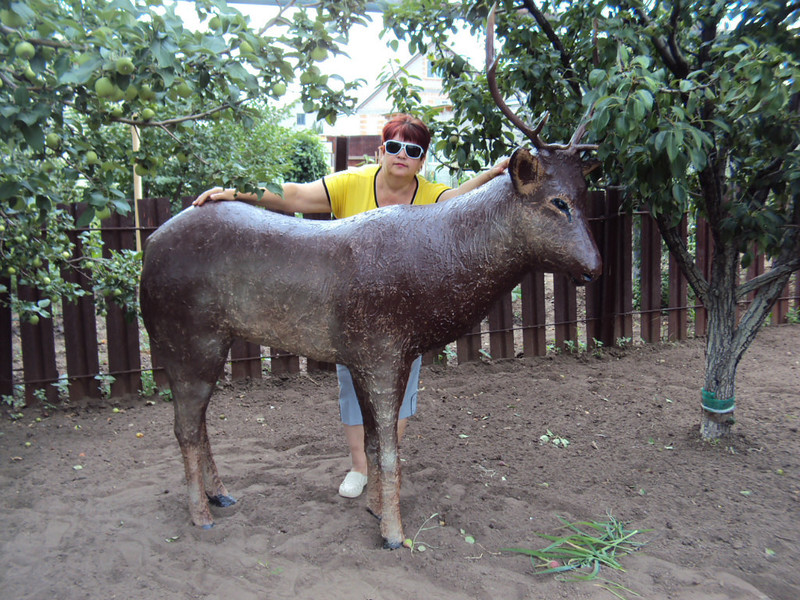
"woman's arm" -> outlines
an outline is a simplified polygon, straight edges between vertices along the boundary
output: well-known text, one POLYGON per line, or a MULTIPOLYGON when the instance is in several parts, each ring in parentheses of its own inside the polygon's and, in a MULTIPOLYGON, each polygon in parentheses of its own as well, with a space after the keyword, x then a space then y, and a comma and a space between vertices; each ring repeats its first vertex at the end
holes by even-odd
POLYGON ((483 185, 495 177, 503 173, 508 168, 509 158, 504 158, 491 168, 482 172, 460 185, 459 187, 447 190, 440 195, 439 200, 440 202, 466 193, 483 185))
POLYGON ((330 212, 331 208, 324 185, 321 179, 310 183, 283 183, 283 197, 266 190, 260 198, 254 193, 240 193, 232 188, 215 187, 205 191, 192 203, 196 206, 201 206, 208 201, 216 201, 237 200, 256 205, 272 210, 287 212, 312 213, 321 213, 330 212))

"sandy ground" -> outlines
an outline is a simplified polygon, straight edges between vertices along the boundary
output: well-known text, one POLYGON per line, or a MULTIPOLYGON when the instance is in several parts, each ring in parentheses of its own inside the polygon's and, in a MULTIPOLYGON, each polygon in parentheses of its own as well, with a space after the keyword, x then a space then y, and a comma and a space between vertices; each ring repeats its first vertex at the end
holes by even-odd
POLYGON ((445 599, 743 599, 797 600, 800 593, 800 341, 798 325, 764 329, 739 366, 735 433, 720 444, 701 443, 697 435, 704 341, 605 351, 602 357, 564 355, 423 369, 419 413, 412 421, 402 449, 404 476, 401 504, 406 536, 416 538, 418 549, 381 550, 378 524, 365 510, 365 499, 346 500, 335 493, 348 464, 338 417, 335 375, 322 373, 219 386, 208 412, 212 442, 223 479, 239 501, 233 508, 215 509, 216 528, 205 532, 190 526, 180 454, 172 432, 172 405, 159 399, 65 406, 44 415, 40 409, 27 409, 22 420, 0 420, 0 483, 7 503, 0 519, 0 597, 38 599, 358 599, 440 598, 445 599), (609 514, 640 531, 635 538, 648 544, 621 560, 625 573, 604 567, 598 580, 576 583, 537 573, 528 557, 500 550, 509 547, 541 548, 548 543, 535 534, 559 534, 559 515, 572 521, 607 520, 609 514), (539 441, 548 430, 571 443, 565 448, 539 441))

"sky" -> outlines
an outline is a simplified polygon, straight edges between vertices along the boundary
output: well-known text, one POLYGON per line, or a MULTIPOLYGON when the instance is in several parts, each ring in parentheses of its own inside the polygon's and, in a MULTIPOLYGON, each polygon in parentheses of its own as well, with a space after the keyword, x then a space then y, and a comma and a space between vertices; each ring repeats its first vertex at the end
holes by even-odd
MULTIPOLYGON (((364 100, 374 89, 378 82, 380 74, 386 64, 394 58, 404 63, 412 57, 405 43, 401 42, 396 52, 387 47, 386 43, 391 33, 380 40, 379 35, 383 27, 381 13, 368 13, 371 21, 367 26, 355 25, 350 32, 350 40, 346 50, 349 56, 332 55, 323 63, 319 65, 322 72, 328 74, 337 74, 348 80, 363 78, 367 83, 358 90, 357 95, 360 101, 364 100)), ((277 12, 278 7, 228 2, 243 14, 249 16, 251 29, 258 30, 277 12)), ((470 62, 478 67, 481 63, 483 48, 483 41, 477 42, 466 32, 453 39, 453 48, 470 58, 470 62)), ((182 15, 188 28, 199 25, 194 8, 194 3, 190 1, 179 1, 177 14, 182 15)))

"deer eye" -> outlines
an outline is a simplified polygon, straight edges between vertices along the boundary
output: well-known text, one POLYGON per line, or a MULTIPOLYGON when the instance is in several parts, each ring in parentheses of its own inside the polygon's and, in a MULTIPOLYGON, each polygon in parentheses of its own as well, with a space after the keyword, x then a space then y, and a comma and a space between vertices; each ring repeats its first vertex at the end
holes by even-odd
POLYGON ((568 218, 571 223, 571 219, 572 221, 571 212, 569 206, 563 199, 559 198, 553 198, 552 203, 556 208, 564 213, 568 218))

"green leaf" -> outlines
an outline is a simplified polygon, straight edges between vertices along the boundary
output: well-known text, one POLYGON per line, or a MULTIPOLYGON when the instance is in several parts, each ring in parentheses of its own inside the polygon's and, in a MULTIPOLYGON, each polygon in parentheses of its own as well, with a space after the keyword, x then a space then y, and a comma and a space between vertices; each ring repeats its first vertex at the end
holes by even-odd
POLYGON ((103 58, 98 55, 89 59, 81 65, 73 69, 62 74, 59 78, 60 84, 69 84, 82 85, 87 83, 96 73, 104 63, 103 58))
POLYGON ((175 66, 176 56, 180 48, 178 46, 175 42, 168 38, 163 38, 161 39, 157 39, 152 42, 150 49, 156 59, 159 67, 164 68, 175 66))
POLYGON ((93 206, 87 206, 87 208, 80 217, 76 220, 76 227, 80 228, 87 227, 91 223, 94 218, 95 214, 95 210, 93 206))

